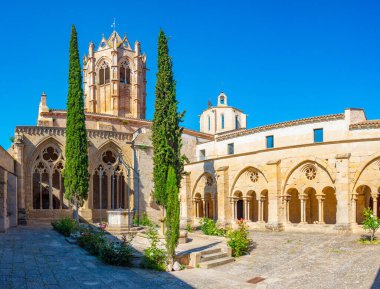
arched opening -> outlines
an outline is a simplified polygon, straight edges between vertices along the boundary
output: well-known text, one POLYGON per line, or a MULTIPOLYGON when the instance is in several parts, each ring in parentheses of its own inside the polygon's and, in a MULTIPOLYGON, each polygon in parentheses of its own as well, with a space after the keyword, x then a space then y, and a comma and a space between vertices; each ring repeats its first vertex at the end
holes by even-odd
POLYGON ((301 205, 299 197, 299 193, 297 189, 289 189, 287 192, 288 198, 289 196, 288 217, 290 222, 293 223, 300 223, 301 219, 301 205))
POLYGON ((110 83, 110 70, 109 65, 105 62, 103 62, 99 70, 99 74, 98 72, 99 78, 99 84, 101 85, 110 83))
POLYGON ((56 145, 50 145, 41 150, 35 159, 32 171, 32 176, 31 180, 32 184, 32 205, 33 209, 64 209, 68 208, 69 202, 64 199, 64 185, 62 172, 64 167, 64 159, 60 150, 56 145))
POLYGON ((324 207, 324 222, 327 224, 335 224, 336 222, 337 201, 335 191, 332 187, 328 187, 323 189, 324 199, 323 203, 324 207))
POLYGON ((356 212, 356 221, 359 225, 363 222, 364 218, 363 212, 365 208, 370 208, 371 206, 371 190, 369 186, 363 185, 359 187, 358 187, 356 191, 357 195, 356 212))
POLYGON ((213 202, 212 198, 211 193, 206 193, 205 196, 204 204, 205 208, 204 207, 205 213, 205 217, 208 218, 213 219, 213 213, 214 215, 213 208, 213 202))
POLYGON ((203 204, 202 200, 201 195, 200 193, 196 193, 194 197, 194 206, 195 211, 194 213, 196 218, 200 218, 204 217, 203 212, 203 204))
POLYGON ((316 197, 316 190, 313 188, 307 188, 304 192, 304 193, 306 197, 306 222, 310 224, 313 224, 318 222, 318 201, 316 197))
POLYGON ((258 220, 258 204, 257 195, 255 191, 249 191, 247 194, 250 203, 249 206, 249 210, 247 219, 253 221, 253 222, 257 222, 258 220))
POLYGON ((236 204, 237 208, 237 219, 239 220, 244 218, 243 202, 243 200, 239 199, 241 200, 238 200, 236 204))
POLYGON ((120 67, 120 83, 126 84, 130 84, 130 76, 131 72, 129 66, 127 62, 123 62, 120 67))
POLYGON ((266 190, 264 190, 261 194, 262 199, 263 219, 264 222, 268 222, 268 191, 266 190))

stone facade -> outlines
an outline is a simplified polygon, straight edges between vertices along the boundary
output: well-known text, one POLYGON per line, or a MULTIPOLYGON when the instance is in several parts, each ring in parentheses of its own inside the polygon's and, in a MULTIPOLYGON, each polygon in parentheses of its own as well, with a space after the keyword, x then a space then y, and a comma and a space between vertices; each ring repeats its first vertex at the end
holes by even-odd
POLYGON ((14 159, 0 146, 0 232, 4 232, 10 227, 17 226, 17 177, 15 173, 14 163, 14 159))
POLYGON ((198 158, 185 166, 187 173, 181 188, 181 209, 182 223, 198 223, 199 219, 204 216, 213 218, 223 225, 235 224, 235 220, 242 218, 247 219, 250 227, 261 228, 327 232, 336 229, 350 230, 354 231, 359 230, 363 217, 362 213, 365 207, 370 207, 380 216, 379 204, 380 180, 380 121, 370 121, 366 119, 364 111, 360 109, 346 109, 344 113, 304 119, 248 129, 242 129, 214 135, 214 140, 196 146, 198 158))

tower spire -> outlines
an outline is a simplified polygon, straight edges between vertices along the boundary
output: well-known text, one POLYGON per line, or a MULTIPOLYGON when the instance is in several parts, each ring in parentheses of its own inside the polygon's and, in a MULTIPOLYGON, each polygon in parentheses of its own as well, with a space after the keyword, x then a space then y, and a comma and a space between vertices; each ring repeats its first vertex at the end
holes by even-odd
POLYGON ((114 18, 113 24, 110 26, 113 27, 114 33, 116 30, 116 19, 114 18))

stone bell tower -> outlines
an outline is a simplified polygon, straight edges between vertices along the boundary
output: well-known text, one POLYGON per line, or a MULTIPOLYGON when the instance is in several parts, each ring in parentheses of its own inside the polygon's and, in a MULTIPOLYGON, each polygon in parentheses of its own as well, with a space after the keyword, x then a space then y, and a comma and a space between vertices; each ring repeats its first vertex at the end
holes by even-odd
POLYGON ((107 40, 103 35, 97 50, 93 42, 89 43, 88 53, 83 60, 83 65, 84 99, 86 112, 116 115, 117 116, 138 118, 145 119, 146 107, 146 54, 141 54, 140 43, 136 41, 133 50, 125 34, 122 39, 117 32, 113 31, 107 40))

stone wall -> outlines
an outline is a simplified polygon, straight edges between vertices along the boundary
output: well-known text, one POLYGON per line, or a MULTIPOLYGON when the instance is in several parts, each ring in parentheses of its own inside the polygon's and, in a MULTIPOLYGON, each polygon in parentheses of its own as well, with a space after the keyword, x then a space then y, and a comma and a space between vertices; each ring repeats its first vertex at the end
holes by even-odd
POLYGON ((14 160, 10 154, 0 147, 0 232, 5 232, 9 227, 17 226, 17 177, 14 170, 14 160))

